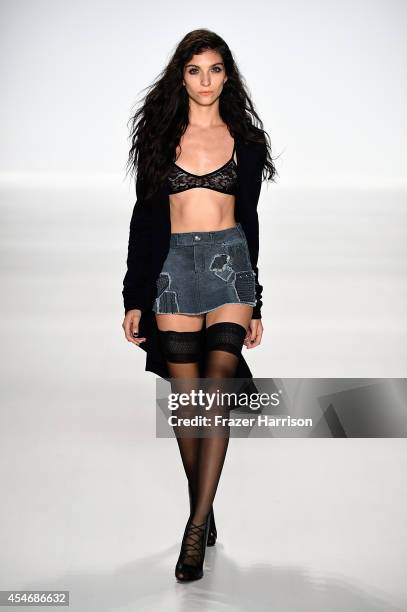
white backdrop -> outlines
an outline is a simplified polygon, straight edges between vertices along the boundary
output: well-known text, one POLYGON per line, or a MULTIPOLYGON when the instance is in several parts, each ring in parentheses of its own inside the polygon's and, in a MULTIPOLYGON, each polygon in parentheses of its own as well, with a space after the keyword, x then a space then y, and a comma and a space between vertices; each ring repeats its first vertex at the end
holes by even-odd
POLYGON ((178 41, 190 30, 208 26, 228 41, 272 141, 279 176, 277 185, 263 186, 260 202, 260 280, 264 286, 263 343, 245 355, 255 377, 405 377, 407 368, 406 197, 406 1, 281 1, 173 2, 1 0, 1 8, 0 221, 2 298, 0 304, 2 399, 0 414, 0 588, 70 588, 73 610, 195 610, 198 602, 214 611, 236 610, 393 612, 407 609, 405 519, 407 507, 405 476, 407 460, 405 440, 298 440, 274 439, 232 440, 215 502, 219 541, 210 554, 204 580, 191 590, 173 589, 173 573, 188 507, 185 479, 176 441, 155 439, 155 376, 144 372, 144 353, 123 339, 121 293, 134 188, 123 176, 128 148, 126 124, 135 101, 162 69, 178 41))
POLYGON ((405 184, 406 140, 406 35, 407 4, 403 0, 309 1, 247 1, 219 2, 208 0, 200 7, 181 2, 156 1, 152 3, 125 1, 2 0, 1 78, 3 93, 2 97, 0 166, 2 175, 13 173, 122 173, 126 149, 126 123, 132 103, 161 70, 178 42, 186 32, 199 27, 207 27, 219 33, 228 42, 251 91, 259 112, 272 139, 275 153, 282 154, 279 163, 282 184, 385 185, 405 184))

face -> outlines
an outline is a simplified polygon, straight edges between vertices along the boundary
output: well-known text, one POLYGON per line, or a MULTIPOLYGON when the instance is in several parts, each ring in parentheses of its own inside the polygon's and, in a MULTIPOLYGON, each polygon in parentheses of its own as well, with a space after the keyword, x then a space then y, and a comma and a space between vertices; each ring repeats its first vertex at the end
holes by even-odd
POLYGON ((199 54, 193 55, 190 61, 188 61, 184 68, 184 75, 183 82, 189 96, 196 102, 201 105, 211 105, 220 95, 227 78, 222 57, 217 51, 211 50, 207 50, 199 54))

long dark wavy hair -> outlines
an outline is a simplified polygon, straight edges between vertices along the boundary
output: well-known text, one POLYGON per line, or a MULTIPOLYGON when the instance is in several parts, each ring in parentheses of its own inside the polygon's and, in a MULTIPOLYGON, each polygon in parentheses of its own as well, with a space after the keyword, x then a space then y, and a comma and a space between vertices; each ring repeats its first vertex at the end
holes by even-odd
POLYGON ((187 33, 177 46, 168 64, 149 87, 142 105, 129 120, 131 145, 126 166, 128 173, 138 178, 147 198, 153 195, 168 175, 171 162, 175 160, 176 148, 188 125, 189 105, 188 93, 183 86, 183 77, 184 67, 194 55, 209 49, 219 52, 224 62, 227 78, 219 99, 219 111, 232 136, 238 134, 246 141, 265 143, 267 147, 267 155, 263 170, 262 179, 275 181, 276 170, 271 155, 270 139, 256 111, 248 93, 244 79, 238 69, 228 45, 219 35, 207 29, 198 29, 187 33))

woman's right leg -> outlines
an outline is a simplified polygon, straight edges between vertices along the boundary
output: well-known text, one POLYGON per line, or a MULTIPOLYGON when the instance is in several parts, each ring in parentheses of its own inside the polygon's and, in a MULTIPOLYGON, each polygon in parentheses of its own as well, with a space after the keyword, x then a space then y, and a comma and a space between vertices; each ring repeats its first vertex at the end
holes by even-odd
MULTIPOLYGON (((204 315, 156 314, 161 347, 166 360, 171 381, 172 392, 181 393, 189 393, 197 387, 196 379, 200 379, 199 362, 203 348, 202 343, 202 330, 204 322, 204 315)), ((203 561, 209 524, 209 518, 203 525, 197 525, 192 522, 192 511, 185 529, 180 553, 175 570, 176 577, 181 581, 192 580, 201 577, 203 561)), ((198 437, 199 427, 188 426, 174 427, 175 433, 184 467, 193 497, 197 495, 198 483, 200 437, 198 437)), ((181 405, 177 410, 177 417, 189 419, 197 415, 196 407, 192 405, 181 405)))
MULTIPOLYGON (((177 387, 177 392, 191 392, 191 384, 190 379, 199 378, 198 358, 200 351, 204 349, 200 344, 201 334, 204 323, 205 315, 159 314, 155 314, 159 331, 161 346, 165 356, 170 377, 178 380, 172 385, 177 387)), ((199 448, 200 438, 193 435, 197 430, 191 427, 178 427, 174 429, 182 460, 193 498, 195 499, 197 491, 199 448)), ((177 415, 186 417, 195 416, 196 412, 193 407, 183 406, 177 410, 177 415)))

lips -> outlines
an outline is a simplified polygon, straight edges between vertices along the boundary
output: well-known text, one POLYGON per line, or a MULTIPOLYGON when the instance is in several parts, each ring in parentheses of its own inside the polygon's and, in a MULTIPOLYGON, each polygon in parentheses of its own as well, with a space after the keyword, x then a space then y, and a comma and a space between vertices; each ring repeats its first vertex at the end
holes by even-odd
POLYGON ((204 95, 208 95, 212 94, 212 91, 201 91, 203 92, 199 92, 199 94, 204 95))

